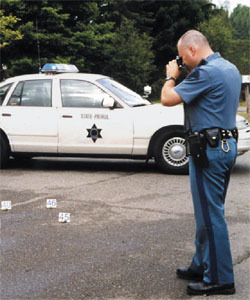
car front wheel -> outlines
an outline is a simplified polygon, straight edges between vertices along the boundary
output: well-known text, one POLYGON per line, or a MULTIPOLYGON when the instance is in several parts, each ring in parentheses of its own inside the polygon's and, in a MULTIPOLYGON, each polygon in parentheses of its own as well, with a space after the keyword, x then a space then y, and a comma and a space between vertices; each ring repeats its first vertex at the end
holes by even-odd
POLYGON ((155 151, 154 155, 156 163, 160 170, 167 173, 180 174, 188 174, 188 158, 186 154, 185 140, 184 131, 178 128, 179 129, 169 131, 167 130, 161 134, 156 142, 155 147, 155 151))

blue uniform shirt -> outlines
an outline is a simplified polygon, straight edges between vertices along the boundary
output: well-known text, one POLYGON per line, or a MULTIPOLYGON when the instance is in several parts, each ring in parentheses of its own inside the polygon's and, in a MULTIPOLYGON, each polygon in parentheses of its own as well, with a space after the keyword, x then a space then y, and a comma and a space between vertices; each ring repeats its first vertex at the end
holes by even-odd
POLYGON ((193 69, 191 73, 178 85, 174 89, 184 101, 185 105, 185 109, 188 115, 186 119, 186 130, 190 129, 190 125, 192 131, 200 131, 204 129, 216 127, 224 129, 232 129, 236 127, 236 115, 239 102, 241 87, 241 77, 237 68, 228 61, 222 58, 219 53, 215 53, 202 60, 198 67, 193 69))

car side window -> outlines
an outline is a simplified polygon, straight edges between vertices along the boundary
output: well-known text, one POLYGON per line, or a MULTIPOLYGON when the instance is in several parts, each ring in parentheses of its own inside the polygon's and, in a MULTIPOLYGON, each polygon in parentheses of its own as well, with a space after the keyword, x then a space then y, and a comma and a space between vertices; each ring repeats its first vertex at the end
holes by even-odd
POLYGON ((0 104, 1 106, 9 90, 13 83, 5 85, 0 88, 0 104))
POLYGON ((63 107, 91 107, 98 108, 102 107, 102 101, 104 97, 105 93, 105 92, 95 85, 89 82, 81 80, 62 79, 61 82, 61 87, 62 103, 63 107))
POLYGON ((49 107, 52 105, 51 96, 51 80, 29 80, 27 81, 19 82, 12 94, 8 103, 8 105, 13 106, 42 106, 49 107))

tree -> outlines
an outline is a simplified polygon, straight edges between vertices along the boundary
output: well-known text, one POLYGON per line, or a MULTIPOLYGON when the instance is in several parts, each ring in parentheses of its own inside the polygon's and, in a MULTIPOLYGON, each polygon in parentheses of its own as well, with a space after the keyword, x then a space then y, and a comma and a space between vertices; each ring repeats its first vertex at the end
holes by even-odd
POLYGON ((238 5, 234 10, 230 17, 231 22, 232 26, 232 32, 234 41, 233 46, 232 55, 232 59, 237 65, 242 74, 250 74, 250 63, 249 50, 250 34, 249 7, 245 6, 238 5))
POLYGON ((138 31, 134 26, 134 23, 128 19, 124 18, 116 32, 112 42, 115 47, 106 48, 103 55, 110 59, 104 65, 103 72, 125 84, 134 90, 141 93, 144 86, 149 82, 150 74, 154 68, 153 62, 154 58, 154 54, 151 50, 153 39, 149 37, 146 33, 140 35, 138 31))
POLYGON ((0 16, 1 20, 0 25, 0 39, 1 43, 0 44, 0 48, 7 47, 5 46, 9 45, 12 41, 22 39, 23 36, 22 35, 18 30, 14 30, 15 25, 20 19, 12 15, 5 16, 3 10, 0 10, 0 16))
POLYGON ((125 0, 121 1, 109 0, 100 3, 101 14, 104 19, 114 22, 118 27, 124 18, 128 19, 133 21, 138 32, 142 34, 145 33, 152 38, 152 49, 155 58, 153 63, 156 67, 152 69, 150 76, 150 83, 153 87, 153 93, 155 97, 159 97, 160 90, 162 86, 165 74, 165 66, 168 61, 177 55, 176 43, 182 34, 189 29, 194 29, 203 20, 208 18, 213 6, 208 0, 198 0, 194 1, 188 0, 183 1, 163 0, 156 1, 154 0, 145 0, 133 1, 125 0))
POLYGON ((152 40, 145 33, 141 34, 134 26, 133 23, 121 15, 121 21, 117 27, 114 22, 103 17, 101 9, 104 2, 94 1, 29 1, 14 0, 2 2, 5 9, 10 12, 15 11, 22 22, 18 28, 23 36, 23 40, 11 42, 2 52, 2 60, 7 66, 7 76, 12 76, 27 73, 37 73, 41 62, 41 66, 47 62, 61 62, 75 64, 81 72, 101 73, 110 75, 136 90, 141 90, 143 84, 147 83, 149 75, 153 68, 151 65, 153 60, 153 54, 151 50, 152 40))
POLYGON ((232 26, 226 10, 220 9, 215 11, 213 15, 210 19, 199 24, 198 28, 207 38, 211 46, 214 51, 218 51, 226 59, 227 59, 237 66, 241 74, 249 74, 250 70, 249 55, 249 41, 245 40, 233 39, 233 31, 232 26))
POLYGON ((22 40, 13 41, 1 51, 2 60, 7 67, 7 72, 4 76, 12 76, 22 74, 28 70, 31 73, 37 72, 40 65, 50 61, 64 62, 76 64, 80 71, 87 72, 103 73, 107 75, 111 75, 137 91, 141 90, 144 84, 148 83, 153 86, 154 95, 158 98, 165 75, 165 64, 177 55, 176 44, 179 38, 186 30, 196 28, 197 24, 207 19, 211 11, 211 5, 210 0, 182 0, 178 1, 168 0, 124 0, 120 1, 110 0, 88 1, 54 1, 44 0, 38 1, 2 0, 1 5, 7 15, 13 13, 21 20, 17 28, 23 36, 22 40))
POLYGON ((231 47, 233 42, 232 37, 232 29, 231 24, 226 11, 222 9, 218 9, 215 13, 210 19, 199 24, 198 28, 206 37, 207 38, 212 49, 217 52, 221 52, 219 53, 226 58, 229 55, 231 47))
POLYGON ((62 62, 76 64, 80 71, 91 72, 95 61, 102 58, 97 58, 97 51, 99 54, 105 43, 108 43, 111 37, 112 24, 108 23, 96 24, 95 19, 99 14, 99 10, 97 4, 93 2, 69 1, 27 1, 16 0, 14 1, 4 1, 2 4, 7 11, 16 11, 18 17, 22 20, 21 24, 18 28, 23 35, 23 39, 19 41, 15 41, 11 43, 1 51, 2 61, 7 67, 7 76, 12 76, 22 74, 29 69, 29 73, 36 73, 40 65, 39 59, 42 65, 49 61, 62 62), (39 56, 40 51, 40 60, 39 56))
POLYGON ((249 7, 245 6, 238 5, 233 11, 230 17, 231 22, 233 30, 233 37, 234 39, 243 40, 249 40, 250 34, 250 18, 249 7))
POLYGON ((236 65, 242 75, 246 74, 244 75, 250 74, 250 66, 249 47, 249 41, 247 40, 233 40, 229 53, 228 57, 227 57, 229 61, 236 65))

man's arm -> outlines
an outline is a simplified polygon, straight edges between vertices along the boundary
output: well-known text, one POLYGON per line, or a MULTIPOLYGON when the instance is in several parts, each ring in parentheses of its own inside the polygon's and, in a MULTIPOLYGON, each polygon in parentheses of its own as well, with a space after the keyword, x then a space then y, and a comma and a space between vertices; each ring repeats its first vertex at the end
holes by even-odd
MULTIPOLYGON (((171 79, 172 80, 167 80, 164 85, 161 92, 161 101, 162 105, 167 106, 173 106, 178 104, 182 102, 183 101, 182 99, 174 89, 175 84, 175 80, 171 79)), ((172 60, 174 61, 169 62, 167 66, 166 67, 166 76, 168 77, 170 76, 176 79, 179 77, 180 73, 176 60, 172 60)))
POLYGON ((174 91, 175 81, 173 80, 170 80, 166 81, 162 89, 161 94, 161 101, 162 105, 167 106, 173 106, 178 104, 182 102, 182 98, 174 91))

